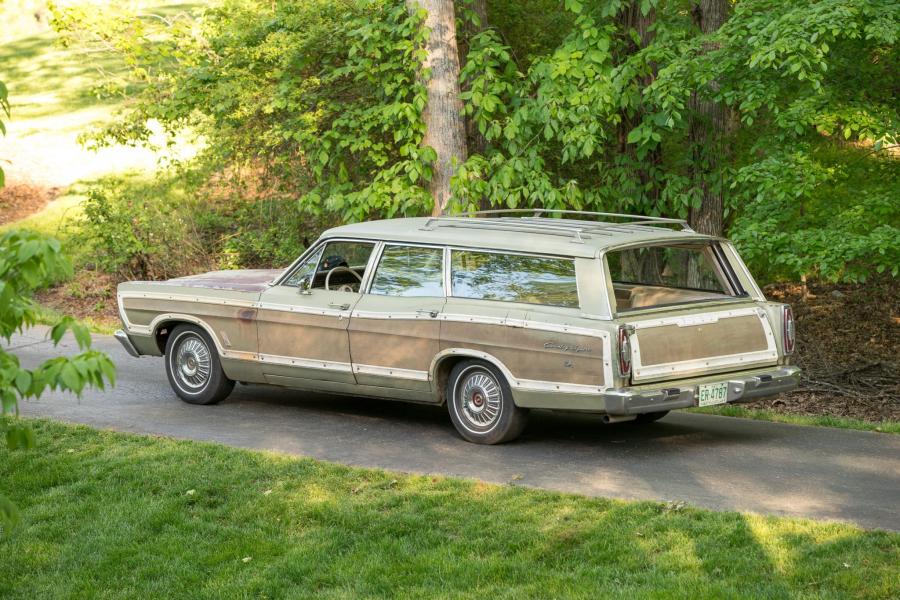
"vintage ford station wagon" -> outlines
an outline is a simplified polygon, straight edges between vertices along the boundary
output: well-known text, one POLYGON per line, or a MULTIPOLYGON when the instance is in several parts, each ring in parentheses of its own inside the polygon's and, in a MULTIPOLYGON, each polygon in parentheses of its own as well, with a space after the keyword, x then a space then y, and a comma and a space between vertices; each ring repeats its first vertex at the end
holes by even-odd
POLYGON ((697 234, 680 220, 600 213, 536 210, 527 212, 498 211, 451 217, 394 219, 346 225, 329 230, 286 270, 220 271, 159 282, 127 282, 117 288, 123 330, 115 334, 131 355, 164 355, 168 379, 176 394, 189 403, 208 404, 224 400, 237 381, 445 405, 456 428, 468 441, 491 444, 511 440, 522 432, 530 408, 598 413, 606 422, 659 420, 671 409, 739 402, 780 393, 798 385, 799 369, 789 363, 794 344, 794 322, 789 306, 768 302, 728 240, 697 234))

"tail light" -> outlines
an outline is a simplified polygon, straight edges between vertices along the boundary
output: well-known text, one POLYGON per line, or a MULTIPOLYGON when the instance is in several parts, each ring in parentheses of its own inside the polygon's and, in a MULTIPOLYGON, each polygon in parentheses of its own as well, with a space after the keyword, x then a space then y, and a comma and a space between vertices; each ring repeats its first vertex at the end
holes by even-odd
POLYGON ((624 377, 628 377, 631 372, 631 350, 629 338, 629 328, 625 326, 619 326, 617 335, 618 357, 618 366, 619 374, 624 377))
POLYGON ((783 346, 784 354, 789 355, 793 353, 795 345, 795 322, 792 310, 789 305, 783 305, 783 346))

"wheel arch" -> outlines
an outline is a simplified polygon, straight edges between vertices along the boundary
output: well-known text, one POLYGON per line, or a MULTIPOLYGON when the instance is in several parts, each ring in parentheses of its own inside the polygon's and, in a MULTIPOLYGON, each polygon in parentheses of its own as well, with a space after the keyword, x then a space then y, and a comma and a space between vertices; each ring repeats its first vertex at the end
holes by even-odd
POLYGON ((502 361, 489 353, 463 348, 448 348, 440 352, 434 357, 430 370, 430 375, 435 384, 435 391, 442 406, 446 401, 446 387, 449 375, 455 365, 463 361, 475 359, 484 361, 497 368, 504 376, 513 394, 513 399, 515 403, 515 390, 517 386, 517 381, 511 372, 502 361))
POLYGON ((161 353, 165 355, 165 350, 168 337, 172 330, 179 325, 184 324, 196 325, 205 331, 212 341, 220 358, 223 356, 223 350, 211 326, 200 318, 191 315, 168 313, 156 316, 149 326, 150 331, 161 353))

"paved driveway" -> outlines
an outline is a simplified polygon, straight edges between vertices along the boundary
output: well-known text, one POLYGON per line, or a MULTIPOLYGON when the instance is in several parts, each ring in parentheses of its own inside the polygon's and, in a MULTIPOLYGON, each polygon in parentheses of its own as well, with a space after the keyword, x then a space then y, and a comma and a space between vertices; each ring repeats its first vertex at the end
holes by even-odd
MULTIPOLYGON (((639 428, 626 424, 604 426, 597 417, 534 412, 524 436, 514 443, 493 447, 468 444, 457 436, 444 409, 361 398, 325 396, 262 386, 237 386, 234 393, 221 405, 204 407, 184 404, 169 389, 161 358, 129 358, 111 336, 95 336, 95 346, 110 353, 119 366, 118 387, 103 393, 88 391, 80 401, 69 395, 55 393, 24 405, 24 413, 117 430, 213 441, 241 447, 314 457, 346 464, 420 473, 436 473, 616 498, 683 501, 708 508, 848 520, 866 527, 900 530, 900 436, 824 428, 807 427, 675 412, 654 425, 639 428)), ((33 366, 59 352, 45 338, 47 328, 37 328, 11 340, 24 365, 33 366)), ((63 340, 62 352, 74 352, 74 342, 63 340)))

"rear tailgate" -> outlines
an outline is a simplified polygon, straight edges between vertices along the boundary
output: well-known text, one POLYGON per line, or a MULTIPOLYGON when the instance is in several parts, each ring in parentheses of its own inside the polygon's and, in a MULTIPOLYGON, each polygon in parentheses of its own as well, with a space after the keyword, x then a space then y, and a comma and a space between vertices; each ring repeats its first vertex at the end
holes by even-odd
POLYGON ((628 325, 635 329, 630 336, 632 352, 632 381, 636 383, 651 382, 746 369, 761 366, 778 364, 778 354, 775 335, 764 310, 754 306, 740 308, 630 321, 628 325))

